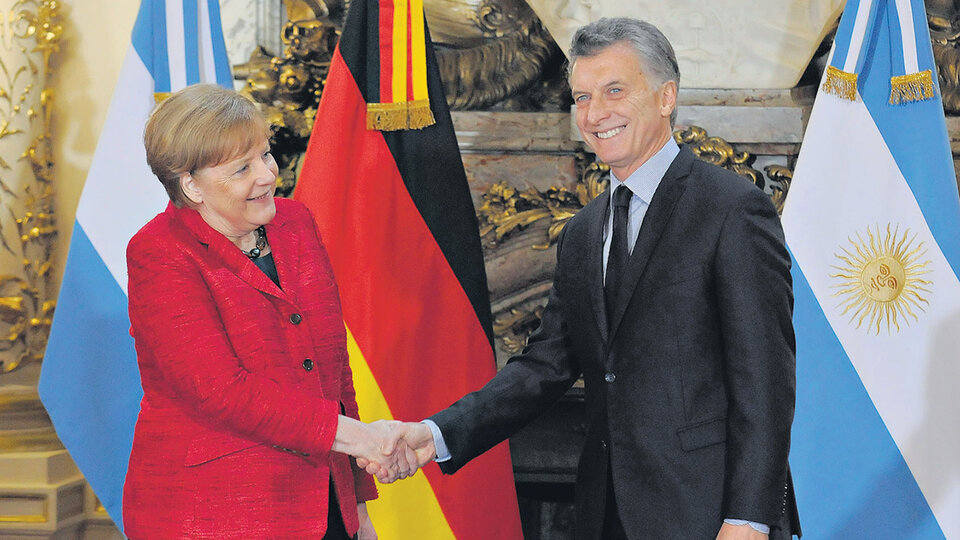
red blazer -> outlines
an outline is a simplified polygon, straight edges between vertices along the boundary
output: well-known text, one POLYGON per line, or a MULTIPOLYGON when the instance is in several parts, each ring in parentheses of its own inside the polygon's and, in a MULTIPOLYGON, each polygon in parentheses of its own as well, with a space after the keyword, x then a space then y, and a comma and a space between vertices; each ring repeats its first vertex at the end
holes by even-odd
POLYGON ((195 210, 169 207, 140 230, 127 245, 129 310, 144 392, 124 488, 123 520, 126 534, 132 538, 320 538, 326 529, 329 477, 333 479, 348 534, 358 531, 357 502, 377 498, 374 482, 347 455, 331 452, 339 413, 358 418, 337 287, 326 252, 309 211, 299 202, 278 198, 276 218, 266 228, 282 291, 225 237, 208 226, 195 210))

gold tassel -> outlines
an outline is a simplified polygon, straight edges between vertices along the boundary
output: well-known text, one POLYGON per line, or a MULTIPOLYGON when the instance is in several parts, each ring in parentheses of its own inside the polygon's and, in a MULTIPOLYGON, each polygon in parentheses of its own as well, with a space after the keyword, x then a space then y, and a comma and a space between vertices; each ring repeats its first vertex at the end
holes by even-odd
POLYGON ((368 130, 394 131, 406 129, 407 125, 407 105, 404 101, 399 103, 369 103, 367 106, 367 117, 366 126, 368 130))
POLYGON ((409 103, 408 116, 409 124, 408 129, 421 129, 435 124, 436 122, 431 110, 429 100, 416 100, 409 103))
POLYGON ((932 70, 926 70, 921 72, 899 76, 891 77, 891 92, 889 104, 900 104, 925 100, 934 97, 932 74, 932 70))
POLYGON ((420 129, 435 124, 435 120, 429 105, 429 100, 420 100, 411 102, 387 103, 373 103, 367 104, 367 111, 366 126, 367 130, 394 131, 409 129, 420 129))
POLYGON ((822 87, 823 92, 831 94, 850 101, 856 101, 857 79, 857 74, 845 72, 832 66, 827 66, 827 75, 822 87))

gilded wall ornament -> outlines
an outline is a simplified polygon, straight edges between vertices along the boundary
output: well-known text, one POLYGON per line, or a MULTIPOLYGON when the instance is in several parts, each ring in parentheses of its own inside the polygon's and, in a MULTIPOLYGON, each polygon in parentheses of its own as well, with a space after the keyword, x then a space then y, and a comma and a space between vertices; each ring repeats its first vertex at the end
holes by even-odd
POLYGON ((949 114, 960 114, 960 0, 925 0, 928 23, 931 33, 931 37, 935 62, 938 67, 938 76, 944 110, 949 114))
POLYGON ((540 220, 549 219, 550 223, 544 243, 531 245, 533 249, 546 250, 556 241, 566 222, 582 208, 606 189, 608 182, 606 175, 610 167, 592 160, 586 165, 587 154, 582 153, 577 156, 582 172, 574 191, 558 185, 542 192, 532 188, 521 191, 505 182, 499 182, 493 185, 482 195, 480 205, 477 210, 481 236, 486 248, 493 248, 510 234, 540 220))
POLYGON ((10 372, 30 361, 41 361, 45 349, 55 304, 50 282, 51 261, 56 231, 53 209, 53 167, 50 129, 53 92, 47 85, 51 57, 58 51, 62 32, 59 1, 55 0, 17 0, 0 25, 0 41, 7 52, 0 60, 0 141, 4 150, 0 157, 0 188, 4 205, 16 231, 16 241, 10 242, 10 224, 0 219, 0 247, 20 263, 17 269, 4 268, 0 277, 0 373, 10 372))

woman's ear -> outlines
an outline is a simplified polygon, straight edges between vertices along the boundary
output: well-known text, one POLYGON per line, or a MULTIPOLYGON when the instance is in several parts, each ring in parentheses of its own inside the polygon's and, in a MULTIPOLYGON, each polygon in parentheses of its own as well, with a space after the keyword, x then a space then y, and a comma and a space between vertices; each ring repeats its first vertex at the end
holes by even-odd
POLYGON ((189 201, 195 204, 200 204, 203 200, 202 193, 196 180, 190 172, 183 172, 179 178, 180 186, 182 191, 189 201))

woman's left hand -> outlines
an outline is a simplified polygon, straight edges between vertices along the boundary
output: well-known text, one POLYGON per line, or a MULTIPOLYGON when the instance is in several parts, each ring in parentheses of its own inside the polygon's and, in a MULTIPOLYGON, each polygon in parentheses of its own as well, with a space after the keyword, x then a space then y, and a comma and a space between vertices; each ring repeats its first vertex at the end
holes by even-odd
POLYGON ((370 518, 366 507, 366 503, 359 503, 357 507, 360 525, 357 535, 357 540, 377 540, 377 534, 370 518))

